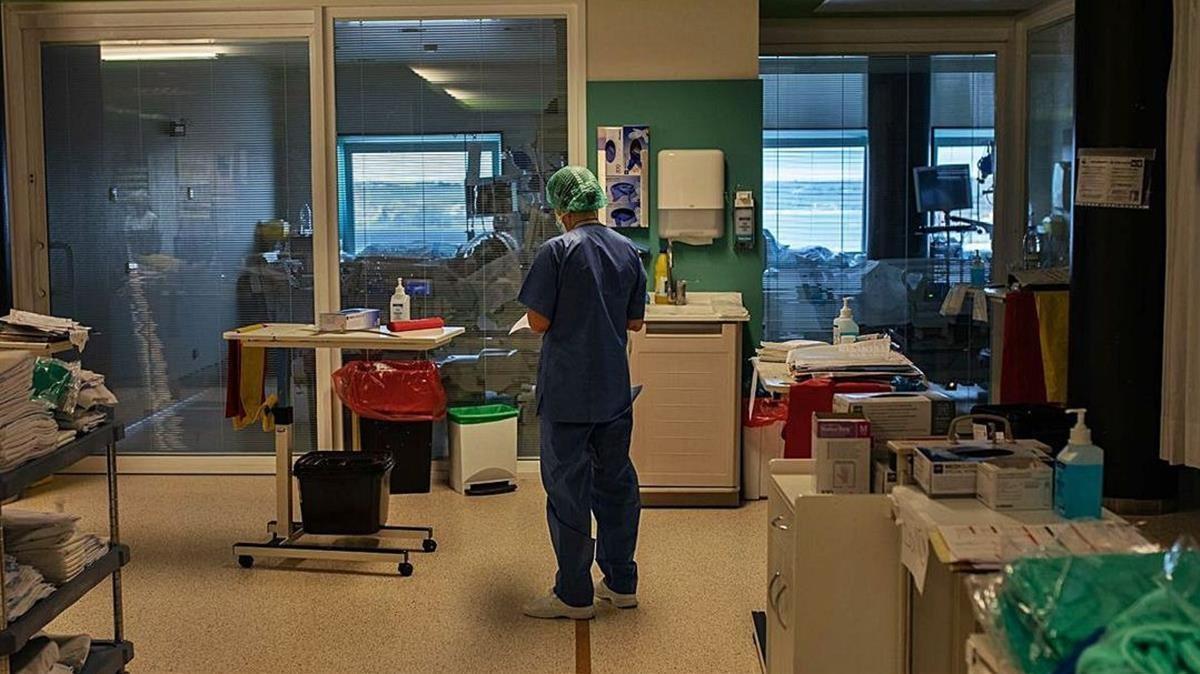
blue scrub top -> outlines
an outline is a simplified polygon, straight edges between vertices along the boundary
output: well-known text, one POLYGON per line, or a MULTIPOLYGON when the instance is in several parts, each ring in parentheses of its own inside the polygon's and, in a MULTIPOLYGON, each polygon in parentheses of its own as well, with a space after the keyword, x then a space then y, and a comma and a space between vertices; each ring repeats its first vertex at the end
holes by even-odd
POLYGON ((631 406, 630 381, 627 354, 627 321, 645 317, 646 274, 636 249, 627 238, 598 223, 587 223, 545 242, 539 249, 518 297, 520 303, 551 320, 549 329, 543 338, 537 382, 538 414, 555 422, 599 423, 609 421, 624 413, 631 406))

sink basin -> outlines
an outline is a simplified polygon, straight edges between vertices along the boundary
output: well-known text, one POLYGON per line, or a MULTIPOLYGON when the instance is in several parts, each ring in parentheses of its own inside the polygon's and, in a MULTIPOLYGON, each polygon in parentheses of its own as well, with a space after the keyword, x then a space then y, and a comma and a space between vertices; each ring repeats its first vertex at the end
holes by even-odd
POLYGON ((647 304, 645 314, 647 320, 674 321, 711 321, 715 322, 734 321, 747 321, 749 316, 742 303, 741 294, 734 292, 689 292, 689 303, 685 305, 647 304))
POLYGON ((715 316, 719 315, 717 310, 710 304, 667 305, 656 305, 647 305, 646 312, 646 316, 715 316))

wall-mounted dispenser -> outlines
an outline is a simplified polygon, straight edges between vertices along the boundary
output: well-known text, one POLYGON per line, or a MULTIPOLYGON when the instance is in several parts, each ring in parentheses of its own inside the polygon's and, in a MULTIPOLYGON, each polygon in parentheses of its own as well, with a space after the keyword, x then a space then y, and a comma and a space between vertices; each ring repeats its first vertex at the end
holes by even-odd
POLYGON ((709 244, 724 234, 725 214, 725 165, 723 151, 712 149, 700 150, 663 150, 658 153, 658 234, 660 238, 696 245, 709 244))

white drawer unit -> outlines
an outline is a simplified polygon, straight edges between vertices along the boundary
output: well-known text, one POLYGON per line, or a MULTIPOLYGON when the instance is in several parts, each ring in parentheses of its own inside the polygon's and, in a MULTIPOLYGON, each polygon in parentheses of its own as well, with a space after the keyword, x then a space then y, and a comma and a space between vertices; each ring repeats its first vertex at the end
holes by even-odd
POLYGON ((643 331, 631 335, 630 360, 632 383, 645 385, 635 404, 631 453, 643 491, 643 502, 649 505, 737 505, 740 501, 740 425, 739 421, 740 369, 740 324, 733 322, 649 322, 643 331))
POLYGON ((767 634, 767 674, 897 674, 902 671, 903 650, 898 618, 900 609, 899 536, 891 516, 891 501, 884 495, 817 495, 811 460, 774 460, 771 465, 772 474, 768 505, 767 634))

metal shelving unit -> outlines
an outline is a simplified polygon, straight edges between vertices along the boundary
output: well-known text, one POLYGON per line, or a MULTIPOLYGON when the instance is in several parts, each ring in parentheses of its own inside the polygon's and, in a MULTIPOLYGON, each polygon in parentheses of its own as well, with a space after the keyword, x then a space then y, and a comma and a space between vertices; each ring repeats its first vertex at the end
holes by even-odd
MULTIPOLYGON (((133 644, 124 640, 121 576, 121 568, 129 561, 129 549, 120 543, 116 462, 116 443, 124 438, 124 427, 118 424, 108 423, 42 457, 0 475, 0 501, 16 496, 32 484, 73 464, 88 455, 102 449, 106 456, 110 537, 110 551, 69 581, 59 586, 53 594, 41 600, 14 622, 8 620, 4 583, 0 582, 0 655, 0 674, 10 674, 9 656, 18 652, 33 636, 107 578, 112 578, 114 636, 111 641, 94 641, 82 674, 119 674, 125 672, 125 666, 133 657, 133 644)), ((0 529, 0 558, 4 555, 3 535, 0 529)))

